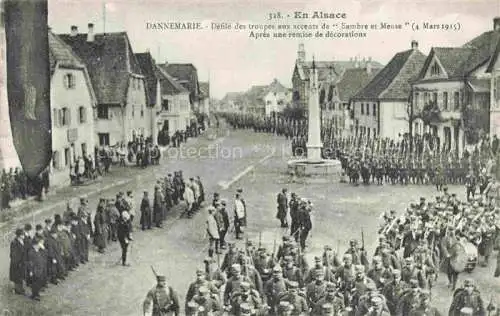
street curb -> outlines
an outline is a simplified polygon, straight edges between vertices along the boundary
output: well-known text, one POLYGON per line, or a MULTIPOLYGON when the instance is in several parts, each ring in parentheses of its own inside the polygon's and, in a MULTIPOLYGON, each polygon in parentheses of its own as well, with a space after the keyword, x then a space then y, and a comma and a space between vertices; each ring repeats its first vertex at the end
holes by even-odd
MULTIPOLYGON (((63 200, 53 204, 43 207, 38 210, 24 215, 19 217, 16 217, 13 222, 5 222, 0 224, 0 229, 12 224, 15 222, 19 222, 38 215, 40 214, 65 205, 67 201, 63 200)), ((92 191, 79 196, 79 197, 86 198, 99 192, 99 191, 103 191, 132 182, 135 179, 128 179, 126 180, 120 180, 114 183, 108 185, 102 188, 98 189, 92 191)))

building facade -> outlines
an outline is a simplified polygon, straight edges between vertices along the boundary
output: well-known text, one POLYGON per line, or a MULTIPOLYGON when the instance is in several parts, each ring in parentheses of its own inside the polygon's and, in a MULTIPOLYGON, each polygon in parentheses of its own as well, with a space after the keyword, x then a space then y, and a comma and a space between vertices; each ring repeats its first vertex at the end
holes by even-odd
POLYGON ((382 68, 372 80, 352 98, 351 105, 354 119, 353 130, 355 135, 369 137, 379 137, 397 139, 409 131, 409 111, 411 108, 410 100, 411 92, 411 84, 418 76, 427 57, 418 50, 418 42, 412 41, 410 50, 397 53, 384 68, 382 68))
POLYGON ((274 111, 274 113, 282 112, 285 107, 291 103, 292 95, 291 90, 282 85, 277 79, 274 79, 272 83, 268 87, 264 97, 265 111, 265 116, 270 117, 274 111))
POLYGON ((89 23, 88 33, 79 34, 77 26, 72 26, 70 34, 63 34, 59 36, 87 66, 97 99, 97 112, 95 126, 97 146, 114 146, 136 140, 140 136, 147 138, 152 134, 152 122, 153 108, 148 104, 145 79, 131 47, 128 37, 126 32, 95 34, 93 24, 89 23))
POLYGON ((51 87, 50 91, 52 120, 52 159, 50 171, 51 183, 57 186, 70 183, 70 168, 74 168, 77 161, 90 156, 93 161, 95 144, 94 121, 94 113, 96 100, 90 77, 84 63, 72 51, 70 47, 54 34, 49 33, 49 40, 51 75, 51 87))

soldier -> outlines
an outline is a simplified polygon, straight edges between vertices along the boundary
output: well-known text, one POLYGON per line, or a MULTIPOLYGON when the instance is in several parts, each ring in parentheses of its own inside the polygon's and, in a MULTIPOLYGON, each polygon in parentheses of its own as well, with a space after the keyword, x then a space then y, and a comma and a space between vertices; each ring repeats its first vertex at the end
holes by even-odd
POLYGON ((187 303, 186 314, 188 316, 196 316, 203 315, 204 309, 203 307, 198 305, 196 302, 192 301, 191 301, 187 303))
POLYGON ((133 192, 131 191, 127 191, 125 199, 126 207, 126 209, 130 216, 130 234, 132 233, 133 229, 133 221, 135 217, 136 213, 134 199, 133 192))
MULTIPOLYGON (((198 294, 193 297, 192 300, 193 301, 203 308, 203 315, 218 315, 222 309, 220 304, 218 300, 217 294, 211 293, 209 289, 205 286, 201 286, 198 291, 198 294)), ((188 306, 186 306, 186 311, 188 310, 188 306)))
POLYGON ((470 169, 468 174, 465 179, 466 192, 467 200, 470 201, 471 197, 474 198, 476 189, 477 182, 476 178, 472 169, 470 169))
POLYGON ((241 274, 241 266, 238 264, 233 264, 231 268, 232 270, 232 274, 231 278, 228 279, 224 293, 224 305, 228 305, 231 300, 233 295, 240 290, 240 289, 242 282, 247 282, 251 284, 250 280, 245 276, 241 274))
POLYGON ((217 211, 219 214, 219 216, 222 220, 221 226, 219 228, 220 245, 220 249, 226 249, 226 244, 225 237, 230 226, 229 216, 226 209, 226 205, 227 203, 225 199, 220 200, 220 206, 216 207, 217 211))
POLYGON ((322 306, 326 304, 331 304, 333 309, 334 315, 341 315, 345 311, 344 296, 339 292, 334 283, 328 282, 326 285, 326 294, 312 307, 312 315, 320 315, 322 310, 322 306))
POLYGON ((221 270, 222 272, 226 272, 227 277, 229 278, 233 275, 230 273, 232 273, 231 269, 233 265, 238 263, 239 259, 239 254, 237 249, 235 243, 232 242, 228 243, 229 247, 229 248, 228 252, 224 255, 223 261, 221 266, 221 270))
POLYGON ((77 220, 79 221, 79 225, 81 237, 79 240, 79 246, 81 253, 81 262, 85 264, 89 261, 89 246, 90 248, 91 225, 90 214, 85 213, 81 211, 80 216, 77 216, 77 220))
POLYGON ((115 201, 114 199, 110 199, 107 205, 105 210, 108 221, 109 227, 108 241, 117 241, 117 224, 120 217, 120 214, 118 210, 115 205, 115 201))
POLYGON ((215 269, 214 266, 215 261, 213 258, 207 257, 204 259, 205 271, 205 276, 208 281, 212 283, 219 291, 226 282, 226 278, 218 265, 215 269))
POLYGON ((464 282, 463 287, 456 290, 453 296, 453 300, 449 309, 449 316, 460 316, 462 308, 470 308, 473 316, 485 316, 485 311, 483 301, 480 294, 479 290, 476 288, 472 279, 465 279, 464 282))
POLYGON ((304 287, 304 280, 301 272, 299 268, 297 268, 294 264, 293 257, 291 256, 285 256, 284 259, 284 263, 283 274, 288 283, 293 282, 297 282, 299 287, 302 288, 304 287))
POLYGON ((85 225, 87 225, 87 229, 84 231, 89 231, 89 234, 92 235, 92 225, 91 214, 88 207, 88 200, 85 198, 80 198, 80 205, 78 208, 77 216, 81 218, 85 225))
POLYGON ((261 276, 252 264, 253 259, 252 258, 252 257, 244 255, 240 257, 240 262, 242 269, 242 274, 244 274, 250 281, 252 285, 252 287, 258 291, 260 295, 264 295, 263 288, 263 282, 261 276))
POLYGON ((283 228, 287 228, 288 226, 287 216, 288 210, 287 189, 283 187, 282 192, 280 192, 277 196, 277 205, 278 203, 277 209, 277 213, 276 218, 280 220, 281 226, 283 228))
POLYGON ((441 243, 441 253, 445 261, 444 263, 446 268, 446 271, 449 283, 449 287, 453 290, 455 290, 456 284, 458 277, 458 272, 453 268, 452 263, 453 258, 455 258, 457 254, 456 253, 457 246, 459 242, 455 235, 455 227, 451 226, 452 227, 448 227, 446 235, 442 238, 441 243))
POLYGON ((281 307, 281 302, 287 302, 294 307, 291 315, 303 315, 308 313, 309 309, 307 302, 303 295, 299 294, 299 284, 291 280, 288 284, 288 292, 281 297, 280 305, 281 307))
POLYGON ((326 291, 326 283, 324 280, 324 269, 316 269, 314 279, 314 281, 310 282, 306 287, 306 292, 307 302, 309 306, 316 306, 321 298, 325 295, 326 291))
POLYGON ((437 308, 431 306, 431 302, 430 301, 431 297, 429 292, 427 291, 422 291, 420 294, 420 302, 419 306, 415 309, 412 310, 409 315, 412 316, 441 316, 441 314, 437 309, 437 308))
POLYGON ((373 267, 368 271, 367 275, 370 279, 374 281, 378 289, 382 289, 384 287, 386 280, 384 273, 385 271, 383 267, 382 258, 379 256, 374 256, 372 260, 373 260, 373 267))
POLYGON ((397 307, 402 296, 408 289, 409 285, 401 279, 401 270, 392 270, 392 281, 384 286, 382 293, 386 299, 389 310, 391 315, 395 315, 397 307))
POLYGON ((351 256, 352 262, 352 264, 357 265, 361 264, 368 267, 369 263, 367 257, 366 251, 363 249, 358 247, 358 243, 357 240, 353 239, 351 240, 350 241, 350 248, 344 253, 352 255, 351 256))
POLYGON ((16 237, 10 244, 10 263, 9 278, 14 284, 14 291, 16 294, 23 295, 25 294, 25 290, 23 284, 25 277, 25 272, 26 250, 29 246, 24 243, 24 231, 21 229, 16 229, 15 233, 16 237))
POLYGON ((145 300, 143 304, 143 311, 144 315, 159 316, 173 315, 178 316, 180 307, 177 293, 174 290, 171 286, 167 286, 166 280, 165 276, 156 275, 157 281, 157 285, 152 289, 148 292, 145 300))
POLYGON ((395 315, 400 316, 407 316, 413 310, 417 308, 420 302, 420 296, 421 290, 418 283, 418 280, 412 279, 409 283, 409 290, 405 291, 402 295, 399 300, 398 306, 397 306, 395 315))
POLYGON ((263 310, 263 305, 262 300, 259 296, 258 292, 252 289, 251 290, 251 285, 247 282, 242 282, 239 288, 235 292, 231 299, 230 304, 226 304, 227 308, 225 309, 230 311, 232 315, 254 315, 263 310))
POLYGON ((390 313, 386 310, 384 308, 384 299, 379 296, 375 296, 371 298, 370 303, 371 303, 367 313, 364 315, 373 316, 390 316, 390 313))
MULTIPOLYGON (((288 302, 286 301, 281 301, 278 307, 278 316, 289 316, 294 315, 294 306, 288 302)), ((295 315, 299 315, 301 314, 297 314, 295 315)))
POLYGON ((142 230, 149 229, 151 229, 152 224, 151 217, 151 207, 147 191, 144 191, 143 200, 142 198, 141 205, 141 214, 140 223, 142 227, 142 230))
POLYGON ((310 212, 311 214, 312 210, 310 201, 303 199, 300 207, 299 208, 299 237, 301 250, 304 251, 306 247, 306 241, 309 233, 312 228, 312 224, 310 212))
POLYGON ((270 280, 268 280, 264 286, 264 291, 267 304, 272 312, 272 313, 276 313, 279 302, 281 296, 286 293, 287 289, 286 283, 283 277, 282 270, 278 265, 273 268, 272 277, 270 280))
MULTIPOLYGON (((206 273, 202 270, 198 269, 196 272, 196 280, 189 285, 185 300, 186 304, 191 301, 196 295, 201 292, 201 288, 205 288, 210 293, 217 297, 219 293, 219 289, 206 278, 206 273)), ((186 311, 189 307, 186 305, 186 311)))

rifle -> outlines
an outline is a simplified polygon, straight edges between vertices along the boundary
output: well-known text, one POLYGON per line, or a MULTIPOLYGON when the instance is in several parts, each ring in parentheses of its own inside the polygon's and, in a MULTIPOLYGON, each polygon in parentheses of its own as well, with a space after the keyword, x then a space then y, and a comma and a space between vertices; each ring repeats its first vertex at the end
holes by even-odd
POLYGON ((361 250, 364 251, 365 247, 364 236, 364 232, 362 227, 361 231, 362 245, 362 246, 361 250))
POLYGON ((152 271, 155 276, 156 279, 158 277, 158 275, 152 265, 150 266, 152 271))

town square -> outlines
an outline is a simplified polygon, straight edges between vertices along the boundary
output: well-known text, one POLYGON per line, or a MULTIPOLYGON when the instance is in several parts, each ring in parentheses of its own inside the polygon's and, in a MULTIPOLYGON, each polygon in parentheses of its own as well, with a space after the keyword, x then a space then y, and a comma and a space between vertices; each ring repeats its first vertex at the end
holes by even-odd
MULTIPOLYGON (((459 3, 456 20, 440 20, 432 25, 471 25, 480 18, 485 22, 469 31, 458 32, 448 41, 429 35, 379 40, 385 54, 362 51, 364 38, 344 42, 285 39, 288 50, 261 53, 269 57, 245 57, 269 47, 278 50, 281 44, 263 44, 266 38, 238 40, 235 45, 212 33, 180 42, 180 32, 231 32, 225 21, 193 18, 224 10, 239 18, 242 10, 254 18, 249 24, 273 25, 270 12, 319 12, 328 18, 332 8, 310 6, 264 10, 253 3, 227 8, 192 3, 172 8, 172 13, 158 13, 167 6, 152 1, 154 9, 119 3, 56 4, 45 1, 6 0, 2 2, 2 74, 6 79, 1 87, 0 182, 0 312, 4 315, 374 315, 500 315, 500 161, 499 122, 500 20, 486 4, 459 3), (174 38, 165 45, 134 29, 125 16, 129 8, 150 23, 147 32, 163 31, 162 38, 174 38), (200 42, 211 36, 217 38, 200 51, 200 42), (210 48, 218 52, 235 51, 211 58, 210 48), (73 13, 85 7, 99 14, 73 13), (231 66, 242 65, 241 74, 231 66)), ((357 3, 332 15, 350 25, 371 25, 360 18, 380 14, 375 8, 357 3), (360 20, 349 20, 351 9, 358 12, 360 20)), ((385 6, 403 9, 397 1, 385 6)), ((404 25, 404 17, 389 24, 404 25)), ((430 5, 420 13, 434 12, 430 5)))

